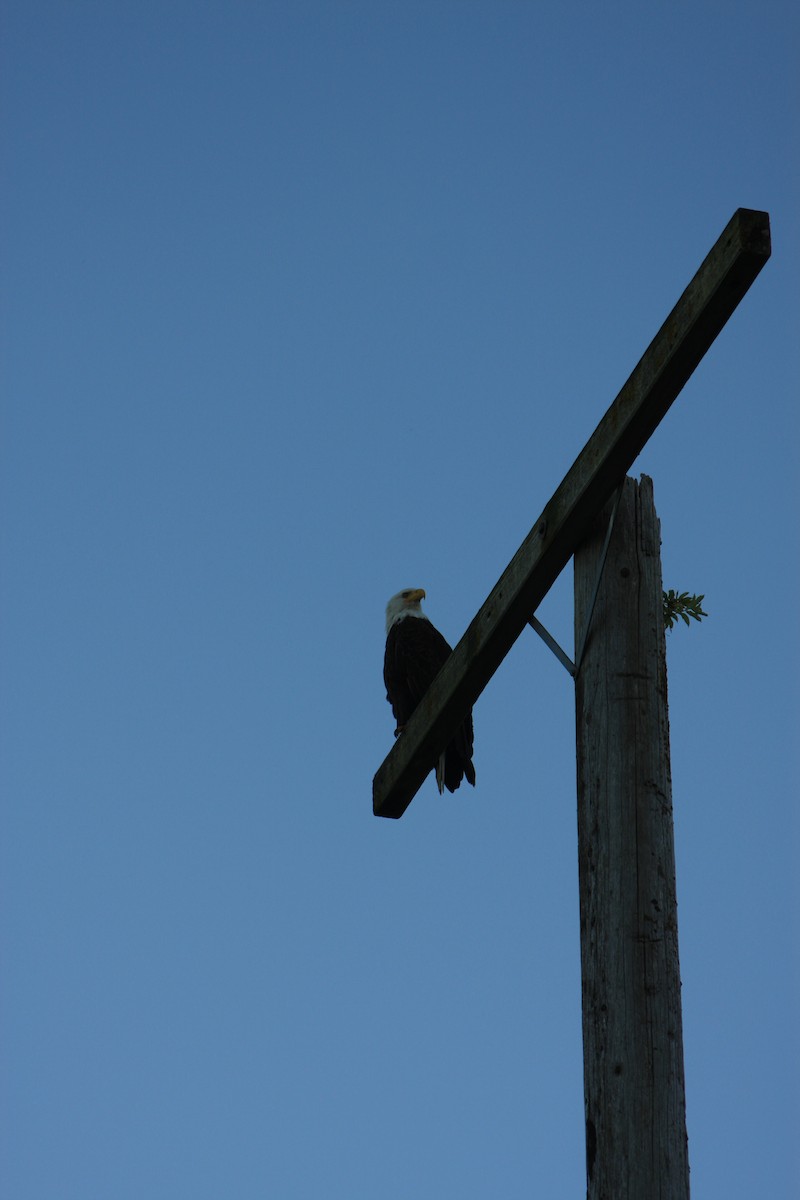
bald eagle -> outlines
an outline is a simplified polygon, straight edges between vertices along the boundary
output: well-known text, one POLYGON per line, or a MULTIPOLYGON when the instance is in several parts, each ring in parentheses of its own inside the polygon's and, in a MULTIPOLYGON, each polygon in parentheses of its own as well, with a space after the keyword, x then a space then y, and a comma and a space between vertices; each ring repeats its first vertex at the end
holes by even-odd
MULTIPOLYGON (((386 629, 387 635, 384 664, 384 679, 388 699, 397 722, 395 737, 400 734, 425 693, 452 651, 450 645, 421 610, 420 602, 427 595, 423 589, 406 589, 393 596, 386 607, 386 629)), ((445 787, 453 793, 465 777, 474 787, 475 771, 472 761, 473 745, 473 724, 470 712, 440 757, 436 767, 436 779, 440 795, 445 787)))

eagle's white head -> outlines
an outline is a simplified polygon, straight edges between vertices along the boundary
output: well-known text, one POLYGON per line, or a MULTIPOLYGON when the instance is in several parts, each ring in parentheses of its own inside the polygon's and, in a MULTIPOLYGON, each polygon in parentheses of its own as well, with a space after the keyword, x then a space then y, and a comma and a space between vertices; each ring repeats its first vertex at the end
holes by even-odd
POLYGON ((420 601, 426 597, 424 589, 418 588, 416 589, 404 589, 391 598, 386 607, 386 629, 387 633, 396 622, 408 616, 427 619, 420 606, 420 601))

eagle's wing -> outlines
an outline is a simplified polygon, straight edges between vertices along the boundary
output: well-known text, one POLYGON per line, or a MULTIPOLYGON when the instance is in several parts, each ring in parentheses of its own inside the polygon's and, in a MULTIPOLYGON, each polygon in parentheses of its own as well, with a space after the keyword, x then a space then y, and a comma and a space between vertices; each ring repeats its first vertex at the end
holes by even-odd
POLYGON ((431 684, 452 651, 450 646, 442 634, 428 620, 410 619, 403 623, 408 627, 400 641, 401 650, 400 663, 405 674, 408 686, 416 706, 431 684))
POLYGON ((452 651, 444 636, 427 620, 416 618, 407 618, 392 626, 387 637, 384 676, 388 698, 399 726, 404 725, 407 721, 452 651))

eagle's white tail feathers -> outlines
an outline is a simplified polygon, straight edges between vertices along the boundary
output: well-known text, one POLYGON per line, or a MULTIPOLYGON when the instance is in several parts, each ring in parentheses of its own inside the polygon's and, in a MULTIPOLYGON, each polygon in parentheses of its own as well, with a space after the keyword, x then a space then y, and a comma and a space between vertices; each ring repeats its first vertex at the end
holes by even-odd
POLYGON ((443 794, 445 773, 445 753, 442 753, 437 761, 436 772, 436 779, 438 790, 440 795, 443 794))

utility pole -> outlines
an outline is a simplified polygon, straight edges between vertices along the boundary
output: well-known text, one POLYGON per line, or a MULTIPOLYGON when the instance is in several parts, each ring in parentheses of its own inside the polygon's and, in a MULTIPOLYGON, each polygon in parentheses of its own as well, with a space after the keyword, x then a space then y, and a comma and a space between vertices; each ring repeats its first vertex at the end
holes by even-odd
POLYGON ((507 653, 528 623, 539 632, 575 679, 578 758, 579 856, 588 1200, 688 1200, 688 1178, 663 626, 658 527, 649 480, 639 487, 625 475, 771 255, 769 214, 737 209, 417 707, 373 779, 373 814, 399 819, 507 653), (574 663, 535 618, 535 611, 573 554, 575 558, 576 647, 574 663), (620 500, 601 529, 597 520, 616 490, 620 500))
POLYGON ((689 1188, 666 670, 659 527, 653 500, 652 480, 624 480, 604 567, 601 562, 608 512, 577 550, 574 559, 575 623, 577 640, 591 617, 584 655, 576 679, 576 720, 580 920, 587 1169, 587 1200, 688 1200, 689 1188), (593 615, 591 609, 599 569, 601 574, 593 615))

